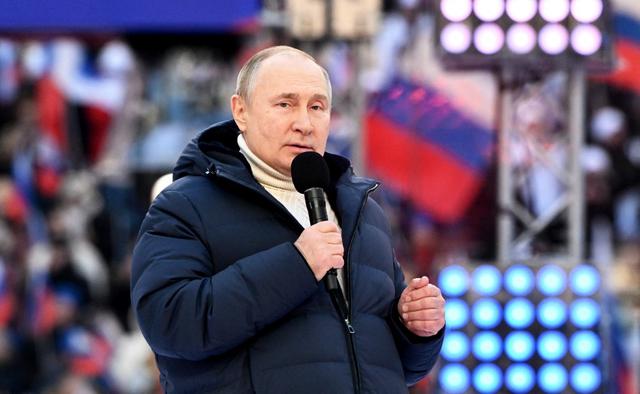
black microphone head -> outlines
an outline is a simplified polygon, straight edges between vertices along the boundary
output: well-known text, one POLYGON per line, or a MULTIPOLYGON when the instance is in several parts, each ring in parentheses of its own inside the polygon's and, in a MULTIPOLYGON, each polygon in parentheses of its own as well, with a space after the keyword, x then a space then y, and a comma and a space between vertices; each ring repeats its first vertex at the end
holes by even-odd
POLYGON ((328 188, 330 180, 328 167, 323 157, 319 153, 312 151, 308 151, 298 155, 293 159, 291 167, 291 174, 294 185, 298 192, 303 193, 308 189, 318 187, 324 189, 328 188))

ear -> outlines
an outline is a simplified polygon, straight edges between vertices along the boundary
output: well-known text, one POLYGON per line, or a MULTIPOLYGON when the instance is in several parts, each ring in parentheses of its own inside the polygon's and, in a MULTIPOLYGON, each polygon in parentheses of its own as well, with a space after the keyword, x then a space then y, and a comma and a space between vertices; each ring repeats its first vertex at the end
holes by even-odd
POLYGON ((241 132, 246 131, 247 119, 247 105, 244 99, 235 93, 231 98, 231 108, 233 117, 237 125, 241 132))

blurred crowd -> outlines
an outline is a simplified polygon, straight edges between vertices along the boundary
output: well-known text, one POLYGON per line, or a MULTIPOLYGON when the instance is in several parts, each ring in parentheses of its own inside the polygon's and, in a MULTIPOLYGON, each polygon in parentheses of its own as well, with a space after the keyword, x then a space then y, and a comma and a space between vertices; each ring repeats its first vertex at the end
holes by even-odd
MULTIPOLYGON (((129 304, 130 255, 138 227, 148 206, 153 182, 169 171, 183 146, 200 128, 228 117, 228 100, 234 89, 238 66, 257 50, 277 42, 297 44, 276 29, 226 41, 225 36, 207 37, 214 42, 174 45, 151 54, 144 47, 156 39, 97 37, 0 38, 0 392, 90 393, 95 392, 145 393, 158 391, 154 359, 136 326, 129 304)), ((365 52, 347 43, 328 43, 310 48, 327 68, 334 84, 332 131, 328 150, 354 156, 365 105, 354 92, 361 91, 372 97, 398 75, 420 83, 432 83, 444 91, 463 91, 451 99, 491 125, 493 109, 486 110, 492 99, 477 100, 473 91, 494 95, 491 78, 482 72, 448 76, 437 64, 432 47, 433 19, 424 2, 416 0, 385 1, 386 13, 379 32, 365 52)), ((638 287, 640 260, 640 99, 594 82, 589 95, 587 145, 583 152, 589 239, 608 251, 599 257, 623 260, 616 285, 624 291, 638 287)), ((491 259, 495 254, 495 162, 462 223, 439 223, 392 189, 378 194, 395 230, 398 257, 413 274, 436 274, 435 262, 461 256, 472 259, 491 259)), ((556 79, 527 87, 521 98, 522 125, 556 133, 562 132, 566 122, 556 103, 566 99, 556 79)), ((544 210, 560 187, 543 171, 528 165, 526 148, 519 159, 531 178, 521 192, 532 212, 544 210)))

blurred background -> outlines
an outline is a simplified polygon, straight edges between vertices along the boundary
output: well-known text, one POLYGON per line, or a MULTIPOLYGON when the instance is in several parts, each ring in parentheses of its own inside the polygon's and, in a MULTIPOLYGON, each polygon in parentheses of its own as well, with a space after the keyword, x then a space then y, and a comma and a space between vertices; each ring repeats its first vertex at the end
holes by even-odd
POLYGON ((432 372, 411 393, 536 392, 581 393, 637 393, 640 389, 640 4, 635 0, 256 0, 230 2, 218 0, 113 0, 106 2, 4 0, 0 17, 0 393, 160 393, 154 358, 136 326, 129 300, 130 257, 137 231, 153 196, 167 183, 157 179, 170 172, 185 143, 207 125, 230 117, 229 102, 240 66, 256 51, 275 44, 293 45, 313 54, 332 76, 334 95, 329 151, 350 157, 358 173, 382 179, 383 187, 375 196, 385 209, 394 231, 396 254, 408 276, 429 275, 447 297, 447 334, 441 359, 432 372))

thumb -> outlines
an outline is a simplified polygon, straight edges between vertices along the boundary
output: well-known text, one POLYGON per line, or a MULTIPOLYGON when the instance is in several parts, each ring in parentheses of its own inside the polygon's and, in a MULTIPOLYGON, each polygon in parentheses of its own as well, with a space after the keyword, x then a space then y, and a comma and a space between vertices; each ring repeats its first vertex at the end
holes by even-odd
POLYGON ((421 276, 423 277, 418 277, 414 278, 409 282, 408 287, 412 289, 418 289, 427 286, 429 283, 429 278, 426 276, 421 276))

